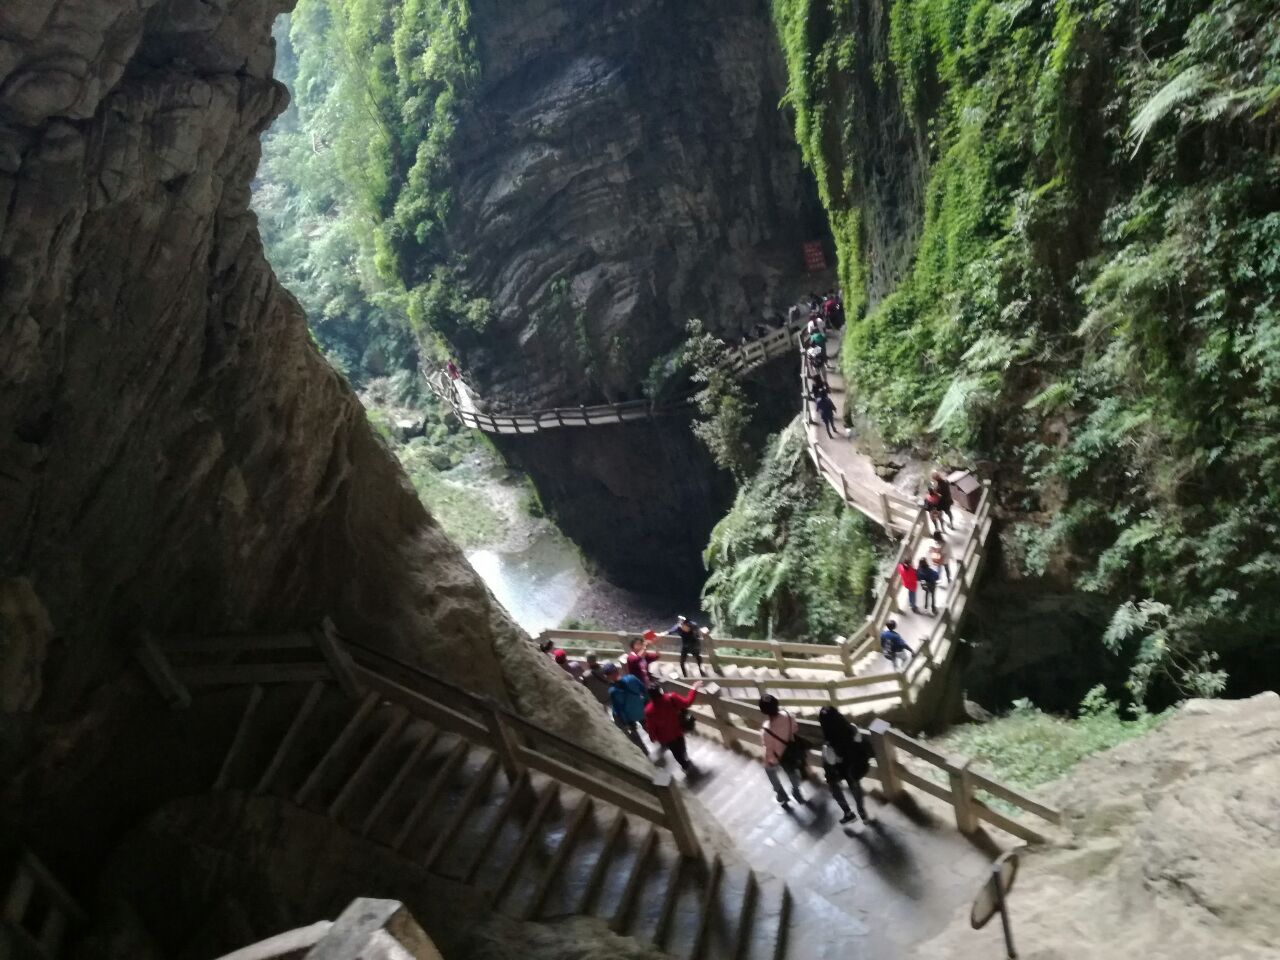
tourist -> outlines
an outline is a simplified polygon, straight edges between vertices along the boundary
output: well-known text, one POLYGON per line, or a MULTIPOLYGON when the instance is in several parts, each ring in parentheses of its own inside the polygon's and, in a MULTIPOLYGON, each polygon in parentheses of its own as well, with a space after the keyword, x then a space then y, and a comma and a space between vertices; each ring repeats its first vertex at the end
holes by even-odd
POLYGON ((647 696, 645 686, 632 674, 623 672, 617 663, 611 662, 604 666, 603 673, 609 684, 609 699, 614 722, 648 759, 649 753, 638 732, 638 725, 644 721, 647 696))
POLYGON ((951 529, 955 529, 954 520, 952 514, 953 497, 949 480, 944 477, 940 471, 934 470, 931 474, 931 486, 939 493, 941 513, 945 515, 950 523, 951 529))
POLYGON ((812 399, 816 401, 820 397, 825 395, 829 392, 827 384, 820 372, 814 372, 808 379, 812 399))
POLYGON ((797 303, 790 306, 787 315, 787 322, 788 328, 794 330, 800 325, 803 314, 803 309, 801 305, 797 303))
POLYGON ((446 366, 446 372, 451 381, 458 381, 460 378, 460 370, 454 358, 450 358, 446 366))
POLYGON ((701 684, 700 680, 694 682, 689 692, 685 695, 657 690, 644 709, 644 724, 650 739, 658 745, 658 755, 656 759, 660 761, 666 750, 670 751, 686 774, 690 773, 693 766, 688 756, 685 735, 685 721, 683 715, 693 703, 701 684))
POLYGON ((940 574, 934 570, 925 556, 921 556, 918 560, 916 571, 917 578, 924 594, 924 605, 926 612, 936 613, 936 589, 940 574))
POLYGON ((580 679, 584 685, 600 703, 606 705, 610 704, 609 682, 600 663, 596 652, 590 650, 585 653, 585 668, 580 679))
POLYGON ((538 647, 539 651, 549 656, 553 656, 555 647, 554 641, 547 639, 539 642, 538 647))
POLYGON ((930 486, 923 504, 923 508, 926 512, 929 523, 935 532, 943 532, 941 493, 934 487, 930 486))
POLYGON ((692 656, 697 663, 699 676, 703 676, 703 668, 701 656, 702 650, 701 642, 703 633, 709 632, 704 630, 700 632, 698 624, 683 615, 677 615, 677 623, 667 632, 668 636, 679 637, 681 645, 680 652, 680 668, 682 676, 687 676, 686 666, 688 658, 692 656))
POLYGON ((825 300, 822 308, 828 327, 833 330, 837 330, 843 327, 844 313, 842 302, 835 292, 831 292, 825 300))
POLYGON ((834 707, 829 705, 821 708, 818 717, 824 740, 823 757, 825 778, 833 797, 843 814, 839 823, 844 824, 859 818, 865 823, 873 819, 866 809, 861 779, 869 772, 871 751, 868 739, 834 707), (852 794, 857 813, 851 810, 841 788, 841 779, 847 783, 852 794))
POLYGON ((949 552, 941 532, 934 531, 932 535, 932 542, 929 548, 929 557, 930 561, 936 569, 945 572, 948 584, 952 581, 949 564, 949 552))
POLYGON ((825 393, 817 398, 815 406, 825 427, 828 437, 833 439, 839 434, 834 430, 836 409, 835 405, 829 394, 825 393))
POLYGON ((820 333, 825 330, 826 324, 821 314, 813 313, 810 316, 805 328, 805 336, 810 338, 816 333, 820 333))
POLYGON ((897 570, 903 586, 907 592, 909 607, 912 613, 918 613, 916 601, 916 593, 918 585, 918 580, 915 568, 911 565, 909 561, 905 559, 898 564, 897 570))
POLYGON ((576 662, 571 662, 568 657, 567 651, 560 649, 556 649, 553 654, 553 658, 558 666, 576 680, 580 680, 582 674, 583 668, 581 664, 576 662))
POLYGON ((896 620, 889 618, 880 634, 880 641, 883 655, 890 661, 896 671, 898 667, 898 655, 904 652, 908 654, 907 664, 914 655, 914 652, 896 630, 897 624, 896 620))
POLYGON ((647 692, 656 684, 651 675, 650 665, 660 658, 660 652, 649 648, 656 635, 651 631, 647 631, 644 635, 631 640, 626 658, 627 671, 638 679, 647 692))
POLYGON ((779 803, 786 807, 790 802, 781 782, 780 772, 785 770, 792 788, 792 795, 797 802, 806 802, 800 791, 801 771, 804 766, 804 758, 797 749, 798 723, 792 715, 781 709, 776 697, 766 694, 760 698, 759 707, 764 717, 761 730, 764 769, 779 803))
POLYGON ((809 346, 805 352, 807 367, 811 375, 822 375, 825 380, 826 358, 825 351, 820 346, 809 346))
POLYGON ((823 349, 824 356, 826 351, 826 337, 822 329, 816 329, 809 335, 809 342, 810 346, 817 346, 823 349))

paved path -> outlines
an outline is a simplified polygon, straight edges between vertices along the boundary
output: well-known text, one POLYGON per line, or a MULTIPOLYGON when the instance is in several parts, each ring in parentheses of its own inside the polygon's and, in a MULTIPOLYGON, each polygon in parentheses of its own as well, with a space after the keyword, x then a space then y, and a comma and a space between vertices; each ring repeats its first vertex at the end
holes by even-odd
POLYGON ((912 816, 869 795, 866 803, 876 821, 869 825, 839 825, 840 812, 820 777, 802 789, 810 804, 792 804, 789 811, 778 805, 759 762, 698 736, 690 737, 691 757, 702 773, 688 786, 735 841, 740 856, 755 870, 787 882, 795 899, 787 956, 801 960, 895 960, 909 956, 909 946, 937 934, 972 898, 989 870, 990 856, 956 830, 948 808, 916 809, 912 816))

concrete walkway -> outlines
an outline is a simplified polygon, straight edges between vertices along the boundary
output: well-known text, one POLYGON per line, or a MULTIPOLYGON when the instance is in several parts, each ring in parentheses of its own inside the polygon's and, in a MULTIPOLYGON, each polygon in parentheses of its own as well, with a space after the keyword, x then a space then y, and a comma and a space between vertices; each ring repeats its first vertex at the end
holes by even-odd
POLYGON ((936 935, 971 901, 989 870, 990 856, 956 830, 948 808, 897 808, 868 795, 866 805, 876 820, 868 825, 838 823, 841 813, 828 792, 820 768, 813 771, 815 779, 801 788, 808 804, 791 803, 789 811, 777 803, 760 762, 729 750, 710 739, 689 737, 690 756, 701 773, 688 786, 734 841, 739 854, 754 870, 786 882, 793 893, 793 911, 787 956, 801 960, 894 960, 910 956, 910 946, 936 935))

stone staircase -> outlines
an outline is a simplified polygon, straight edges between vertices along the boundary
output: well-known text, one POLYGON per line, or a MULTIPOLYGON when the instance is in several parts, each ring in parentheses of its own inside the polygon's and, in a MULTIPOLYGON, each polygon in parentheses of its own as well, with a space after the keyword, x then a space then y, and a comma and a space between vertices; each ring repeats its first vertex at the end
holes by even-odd
POLYGON ((670 833, 543 774, 527 770, 511 779, 495 752, 432 724, 372 691, 354 699, 330 681, 245 686, 243 713, 213 786, 215 790, 275 796, 324 815, 343 828, 392 849, 420 867, 481 891, 495 908, 516 919, 541 920, 586 914, 604 919, 614 931, 654 946, 669 956, 697 960, 783 960, 791 900, 786 885, 717 855, 681 856, 670 833))

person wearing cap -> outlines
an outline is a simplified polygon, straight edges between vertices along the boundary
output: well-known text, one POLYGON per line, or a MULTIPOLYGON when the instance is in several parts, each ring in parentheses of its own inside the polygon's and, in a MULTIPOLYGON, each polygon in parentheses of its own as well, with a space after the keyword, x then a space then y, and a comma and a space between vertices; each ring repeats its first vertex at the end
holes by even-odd
POLYGON ((613 719, 621 731, 649 758, 649 753, 638 732, 638 725, 644 721, 647 696, 645 687, 634 674, 622 671, 617 663, 611 662, 604 666, 603 673, 609 684, 608 693, 613 719))
POLYGON ((905 652, 908 656, 908 664, 915 653, 896 630, 897 624, 895 619, 888 619, 880 635, 880 642, 883 654, 893 665, 896 671, 899 654, 905 652))
POLYGON ((576 680, 581 679, 582 668, 581 664, 569 661, 567 651, 560 649, 556 649, 552 655, 557 665, 576 680))
POLYGON ((610 705, 609 682, 594 650, 588 650, 585 655, 585 667, 580 678, 584 685, 600 703, 606 705, 610 705))
POLYGON ((699 675, 703 676, 703 667, 701 657, 702 647, 701 643, 703 635, 709 635, 709 631, 705 628, 700 629, 698 623, 683 615, 677 615, 677 623, 667 632, 667 636, 676 636, 680 638, 681 645, 680 658, 680 668, 682 677, 687 675, 686 665, 688 659, 691 655, 697 663, 699 675))

